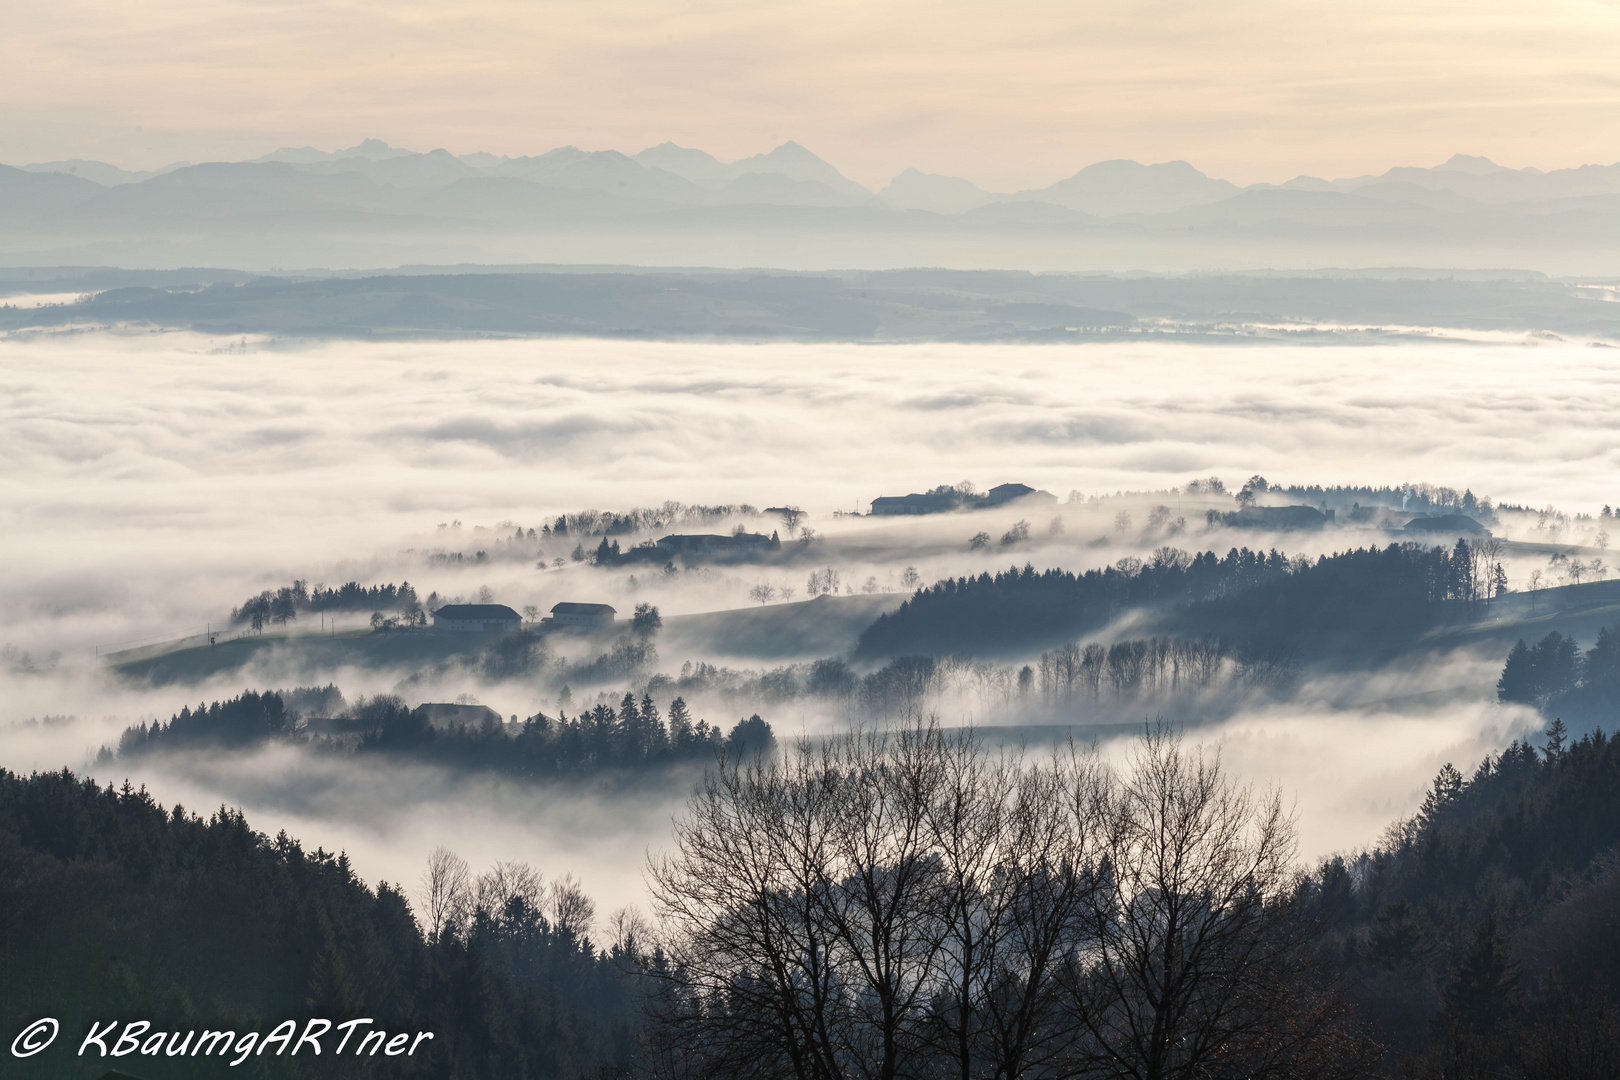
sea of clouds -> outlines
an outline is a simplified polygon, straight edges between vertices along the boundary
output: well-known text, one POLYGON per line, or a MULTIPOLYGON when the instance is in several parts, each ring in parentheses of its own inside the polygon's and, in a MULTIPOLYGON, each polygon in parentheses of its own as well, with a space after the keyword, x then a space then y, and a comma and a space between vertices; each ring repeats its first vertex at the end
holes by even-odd
MULTIPOLYGON (((565 511, 685 503, 801 504, 834 542, 872 524, 831 514, 940 483, 1027 483, 1059 495, 1166 490, 1217 474, 1233 488, 1256 472, 1276 483, 1439 483, 1508 501, 1589 513, 1620 498, 1614 475, 1620 353, 1598 348, 1420 344, 1364 347, 1190 346, 1151 342, 1074 346, 855 346, 566 341, 335 343, 300 347, 172 334, 0 340, 0 638, 37 661, 61 653, 54 673, 0 676, 0 765, 14 769, 80 767, 127 722, 162 716, 216 688, 136 688, 112 681, 97 664, 98 651, 217 625, 244 596, 287 581, 414 581, 421 595, 490 586, 504 602, 546 601, 587 571, 508 564, 473 571, 429 568, 422 553, 475 545, 474 528, 505 521, 535 527, 565 511), (74 715, 72 723, 29 723, 48 715, 74 715)), ((640 849, 664 836, 679 795, 643 799, 632 809, 590 793, 561 795, 379 772, 354 785, 323 764, 266 754, 248 762, 174 765, 132 778, 197 810, 231 800, 265 828, 288 827, 312 844, 347 848, 368 878, 412 879, 432 845, 460 834, 471 859, 529 858, 555 873, 574 871, 608 903, 636 895, 640 849)), ((1470 763, 1531 727, 1531 717, 1470 699, 1431 712, 1391 711, 1383 704, 1281 707, 1201 730, 1244 775, 1296 793, 1308 855, 1371 842, 1391 817, 1411 810, 1440 762, 1470 763)), ((741 606, 751 579, 732 571, 655 596, 671 613, 741 606)), ((971 569, 962 537, 916 538, 893 525, 928 577, 971 569)), ((1037 561, 1079 569, 1117 556, 1080 547, 1090 532, 1071 527, 1072 549, 1047 544, 1037 561)), ((900 566, 876 553, 854 573, 892 578, 900 566)))

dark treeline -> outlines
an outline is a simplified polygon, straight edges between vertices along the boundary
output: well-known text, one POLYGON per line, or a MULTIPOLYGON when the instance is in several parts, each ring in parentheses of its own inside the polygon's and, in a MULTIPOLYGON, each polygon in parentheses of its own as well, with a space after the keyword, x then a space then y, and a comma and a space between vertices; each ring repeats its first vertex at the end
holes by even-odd
POLYGON ((1104 626, 1115 614, 1131 607, 1179 602, 1219 595, 1291 574, 1293 566, 1285 555, 1233 549, 1224 559, 1208 551, 1192 557, 1177 548, 1160 548, 1149 560, 1123 559, 1117 565, 1078 573, 1054 569, 1038 572, 1028 565, 998 573, 944 580, 921 589, 895 611, 882 616, 861 634, 857 655, 876 656, 906 653, 968 653, 1008 649, 1044 638, 1073 635, 1104 626))
POLYGON ((1620 1053, 1620 814, 1620 744, 1598 732, 1569 745, 1561 724, 1553 724, 1544 751, 1520 743, 1485 761, 1467 778, 1449 764, 1440 772, 1418 816, 1396 825, 1371 855, 1328 862, 1311 884, 1311 903, 1322 926, 1321 955, 1343 973, 1352 998, 1417 1077, 1509 1077, 1585 1080, 1613 1077, 1620 1053))
POLYGON ((356 1057, 354 1042, 339 1060, 330 1036, 321 1057, 252 1055, 240 1065, 243 1075, 272 1078, 400 1076, 500 1080, 609 1076, 624 1070, 636 1050, 640 991, 620 948, 602 951, 565 915, 580 904, 535 905, 524 888, 484 888, 457 924, 425 936, 400 890, 385 883, 371 890, 353 874, 347 859, 254 832, 240 813, 223 809, 207 818, 157 805, 144 790, 103 788, 66 772, 22 777, 0 769, 0 1021, 13 1033, 42 1015, 59 1019, 62 1031, 52 1048, 28 1060, 7 1059, 7 1078, 89 1077, 113 1067, 153 1080, 199 1080, 230 1074, 231 1054, 198 1056, 202 1031, 266 1032, 286 1020, 371 1018, 388 1033, 433 1031, 414 1056, 356 1057), (112 1060, 72 1057, 92 1021, 150 1021, 152 1033, 199 1033, 188 1054, 137 1054, 112 1060))
POLYGON ((232 611, 231 622, 238 624, 248 623, 255 631, 270 623, 286 623, 304 613, 382 611, 399 611, 415 620, 422 616, 423 608, 414 589, 409 583, 362 586, 352 581, 333 589, 317 585, 311 590, 303 580, 295 580, 291 585, 261 592, 232 611))
POLYGON ((1234 548, 1224 558, 1208 551, 1194 556, 1175 548, 1161 548, 1147 561, 1127 557, 1114 566, 1077 573, 1054 569, 1038 572, 1030 566, 940 582, 915 594, 895 611, 882 616, 862 633, 856 655, 871 657, 912 653, 1004 653, 1041 642, 1095 631, 1129 608, 1177 609, 1181 630, 1255 639, 1270 638, 1302 645, 1335 637, 1395 635, 1403 640, 1440 620, 1476 615, 1500 590, 1492 546, 1460 540, 1453 550, 1407 543, 1349 551, 1310 559, 1234 548))
POLYGON ((694 721, 681 697, 672 701, 667 724, 649 695, 640 700, 626 692, 618 710, 602 703, 572 719, 561 713, 555 718, 539 713, 513 725, 434 727, 422 709, 406 710, 402 703, 389 708, 362 733, 356 752, 385 752, 408 755, 448 765, 494 770, 529 778, 559 777, 644 769, 687 763, 707 764, 722 752, 734 757, 771 750, 775 740, 769 724, 756 714, 737 722, 727 734, 703 720, 694 721))
MULTIPOLYGON (((618 710, 601 703, 574 716, 537 714, 509 724, 487 709, 476 721, 437 722, 429 706, 410 707, 396 695, 379 695, 347 706, 335 687, 277 692, 246 692, 233 699, 181 710, 168 721, 130 726, 121 736, 116 757, 129 759, 154 752, 249 747, 270 740, 303 743, 321 751, 362 755, 393 754, 451 767, 495 771, 526 778, 559 778, 648 769, 688 763, 706 764, 722 753, 735 757, 770 750, 775 743, 770 725, 756 714, 740 721, 728 732, 692 716, 683 698, 674 698, 666 721, 651 697, 625 694, 618 710), (306 716, 288 701, 313 709, 306 716)), ((112 751, 105 750, 99 762, 112 762, 112 751)))
POLYGON ((1522 638, 1510 650, 1497 686, 1498 700, 1535 706, 1546 715, 1584 724, 1607 723, 1612 727, 1620 707, 1620 625, 1600 629, 1592 647, 1583 653, 1574 639, 1554 630, 1531 647, 1522 638))

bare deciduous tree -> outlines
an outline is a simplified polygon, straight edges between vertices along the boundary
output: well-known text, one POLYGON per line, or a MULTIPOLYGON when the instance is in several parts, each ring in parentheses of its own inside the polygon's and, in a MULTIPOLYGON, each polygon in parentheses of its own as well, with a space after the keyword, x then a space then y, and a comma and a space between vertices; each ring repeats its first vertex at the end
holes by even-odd
POLYGON ((807 516, 805 511, 796 506, 787 506, 778 511, 790 536, 796 532, 807 516))
POLYGON ((1233 787, 1214 760, 1188 751, 1166 729, 1151 730, 1122 776, 1074 748, 1043 761, 987 752, 970 732, 946 733, 933 722, 796 743, 777 760, 721 763, 677 824, 674 852, 651 863, 650 879, 668 950, 646 969, 662 980, 654 1011, 656 1072, 720 1078, 778 1075, 801 1080, 897 1080, 901 1077, 1013 1080, 1023 1076, 1171 1078, 1332 1076, 1342 1064, 1359 1065, 1358 1042, 1345 1038, 1342 1012, 1300 979, 1309 942, 1293 916, 1293 828, 1279 801, 1233 787))
POLYGON ((470 914, 472 899, 471 876, 468 864, 448 848, 439 846, 430 854, 428 866, 422 877, 422 898, 427 917, 429 939, 437 939, 447 931, 451 932, 470 914))
POLYGON ((1086 1065, 1095 1075, 1156 1080, 1332 1074, 1339 1044, 1325 1036, 1340 1016, 1332 1009, 1301 1008, 1299 970, 1309 939, 1289 903, 1296 884, 1294 829, 1277 793, 1257 797, 1224 777, 1217 759, 1185 750, 1176 735, 1159 727, 1149 731, 1107 800, 1109 881, 1087 913, 1087 937, 1092 944, 1064 968, 1065 1006, 1086 1035, 1086 1065))
POLYGON ((613 912, 609 917, 609 928, 611 935, 611 948, 620 955, 633 961, 640 960, 655 942, 655 934, 652 924, 640 910, 631 904, 613 912))
POLYGON ((548 912, 553 927, 559 931, 570 934, 577 938, 585 938, 593 926, 595 915, 595 904, 571 873, 552 882, 546 899, 548 912))
POLYGON ((472 890, 473 907, 491 916, 504 917, 515 903, 521 904, 523 911, 539 914, 544 910, 545 888, 542 875, 526 862, 497 862, 486 872, 478 876, 472 890))

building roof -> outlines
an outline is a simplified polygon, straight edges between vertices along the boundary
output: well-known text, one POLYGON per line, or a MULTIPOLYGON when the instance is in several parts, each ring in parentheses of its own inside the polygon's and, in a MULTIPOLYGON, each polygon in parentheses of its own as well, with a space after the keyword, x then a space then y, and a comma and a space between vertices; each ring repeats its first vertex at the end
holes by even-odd
POLYGON ((561 602, 554 605, 551 609, 552 615, 616 615, 616 609, 606 604, 569 602, 561 602))
POLYGON ((1416 533, 1436 533, 1443 532, 1458 535, 1491 535, 1477 520, 1461 514, 1446 514, 1433 517, 1415 517, 1405 525, 1404 531, 1416 533))
POLYGON ((711 547, 762 546, 770 544, 773 538, 760 533, 751 533, 745 532, 740 534, 671 534, 659 539, 656 544, 661 547, 682 547, 705 546, 711 547))
POLYGON ((444 606, 433 612, 434 617, 452 620, 479 621, 494 621, 521 620, 520 614, 509 606, 496 604, 454 604, 444 606))
POLYGON ((875 513, 885 508, 898 507, 912 507, 945 510, 953 510, 963 501, 963 497, 958 491, 937 492, 913 493, 903 496, 880 496, 872 500, 872 507, 875 513))
POLYGON ((1030 499, 1034 501, 1044 503, 1056 501, 1056 497, 1047 492, 1035 489, 1021 483, 1006 483, 991 488, 984 498, 986 504, 993 506, 1020 499, 1030 499))
POLYGON ((1025 495, 1034 493, 1035 489, 1021 483, 1004 483, 991 488, 987 494, 991 500, 1003 500, 1015 498, 1025 495))
POLYGON ((416 708, 430 724, 439 725, 458 723, 480 725, 489 721, 500 723, 503 717, 488 705, 452 703, 422 703, 416 708))

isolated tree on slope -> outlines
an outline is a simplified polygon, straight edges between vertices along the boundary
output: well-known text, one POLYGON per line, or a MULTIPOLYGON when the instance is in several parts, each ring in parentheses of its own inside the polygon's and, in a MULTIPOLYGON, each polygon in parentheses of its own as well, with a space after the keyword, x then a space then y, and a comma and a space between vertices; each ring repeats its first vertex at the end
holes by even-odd
POLYGON ((662 619, 657 607, 649 603, 637 603, 631 625, 633 633, 644 639, 652 638, 662 627, 662 619))

